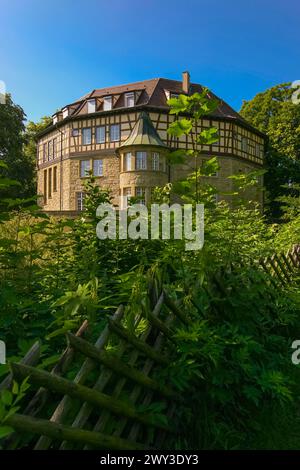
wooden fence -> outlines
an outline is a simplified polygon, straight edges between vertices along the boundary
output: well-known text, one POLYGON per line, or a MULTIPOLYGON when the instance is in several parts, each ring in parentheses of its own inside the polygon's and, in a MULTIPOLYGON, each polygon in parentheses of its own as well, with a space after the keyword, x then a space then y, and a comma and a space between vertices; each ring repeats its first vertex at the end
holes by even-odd
MULTIPOLYGON (((177 325, 188 326, 191 320, 180 304, 174 302, 164 290, 154 284, 150 289, 149 296, 151 308, 145 319, 141 316, 135 320, 135 328, 128 328, 122 305, 114 312, 96 341, 93 345, 84 338, 89 324, 85 321, 75 335, 67 334, 68 345, 54 368, 48 372, 38 367, 40 356, 40 345, 36 342, 20 363, 11 363, 11 372, 0 385, 0 390, 11 387, 13 379, 19 382, 28 377, 34 393, 20 411, 10 417, 6 423, 14 428, 15 433, 5 440, 5 448, 10 449, 18 448, 26 435, 26 446, 37 450, 53 448, 58 449, 87 449, 91 448, 119 450, 162 448, 165 442, 177 432, 173 423, 174 414, 181 401, 181 397, 171 384, 163 385, 152 374, 168 367, 170 357, 176 345, 174 330, 177 325), (165 407, 166 415, 164 420, 164 412, 154 411, 157 403, 165 407), (144 322, 144 328, 138 328, 144 322)), ((273 283, 285 285, 291 281, 300 265, 300 246, 296 245, 285 254, 274 255, 256 263, 256 268, 266 271, 273 283)), ((212 281, 213 289, 220 296, 225 296, 224 287, 220 283, 220 277, 215 277, 212 281)))

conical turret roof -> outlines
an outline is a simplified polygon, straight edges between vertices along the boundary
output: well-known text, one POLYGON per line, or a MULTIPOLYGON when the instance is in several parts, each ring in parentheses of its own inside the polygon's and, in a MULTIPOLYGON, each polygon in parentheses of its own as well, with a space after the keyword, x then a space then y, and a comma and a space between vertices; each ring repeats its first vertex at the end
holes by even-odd
POLYGON ((168 148, 162 141, 153 125, 152 121, 147 113, 143 111, 141 112, 135 125, 129 137, 120 147, 139 146, 147 145, 148 146, 154 146, 168 148))

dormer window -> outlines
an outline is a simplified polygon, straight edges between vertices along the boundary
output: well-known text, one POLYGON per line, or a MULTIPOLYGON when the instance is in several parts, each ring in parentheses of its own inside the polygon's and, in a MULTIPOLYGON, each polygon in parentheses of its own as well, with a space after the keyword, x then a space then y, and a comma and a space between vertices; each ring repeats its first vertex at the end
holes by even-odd
POLYGON ((129 92, 131 93, 126 93, 125 96, 125 107, 133 107, 135 104, 135 97, 134 92, 129 92))
POLYGON ((67 107, 64 107, 62 111, 63 119, 67 118, 69 114, 69 111, 67 107))
POLYGON ((58 117, 56 113, 53 117, 53 124, 56 124, 58 121, 58 117))
POLYGON ((179 97, 179 93, 177 93, 167 90, 165 90, 166 99, 168 100, 172 98, 177 98, 179 97))
POLYGON ((104 96, 103 109, 104 110, 111 110, 112 108, 112 96, 106 96, 105 98, 104 96))
POLYGON ((89 99, 87 102, 87 112, 90 113, 95 113, 96 111, 96 100, 94 99, 89 99))

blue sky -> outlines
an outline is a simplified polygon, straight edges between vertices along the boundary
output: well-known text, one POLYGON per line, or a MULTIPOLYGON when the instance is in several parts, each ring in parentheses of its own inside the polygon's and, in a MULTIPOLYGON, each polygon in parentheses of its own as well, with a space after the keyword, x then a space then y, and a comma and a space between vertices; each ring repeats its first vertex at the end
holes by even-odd
POLYGON ((299 28, 300 0, 100 0, 0 0, 0 80, 5 80, 7 91, 12 94, 14 101, 23 107, 29 119, 36 120, 75 100, 92 89, 158 77, 181 79, 181 71, 190 70, 192 81, 204 84, 238 110, 244 99, 250 99, 258 92, 278 83, 300 79, 300 33, 299 28))

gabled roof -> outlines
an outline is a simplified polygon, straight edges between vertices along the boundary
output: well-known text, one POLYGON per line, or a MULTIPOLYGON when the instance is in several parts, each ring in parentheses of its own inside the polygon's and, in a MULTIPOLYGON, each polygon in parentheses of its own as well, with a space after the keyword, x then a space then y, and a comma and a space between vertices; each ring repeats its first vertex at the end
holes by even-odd
POLYGON ((138 146, 149 145, 159 147, 167 147, 160 138, 147 112, 141 112, 130 135, 126 141, 122 143, 121 147, 138 146))

